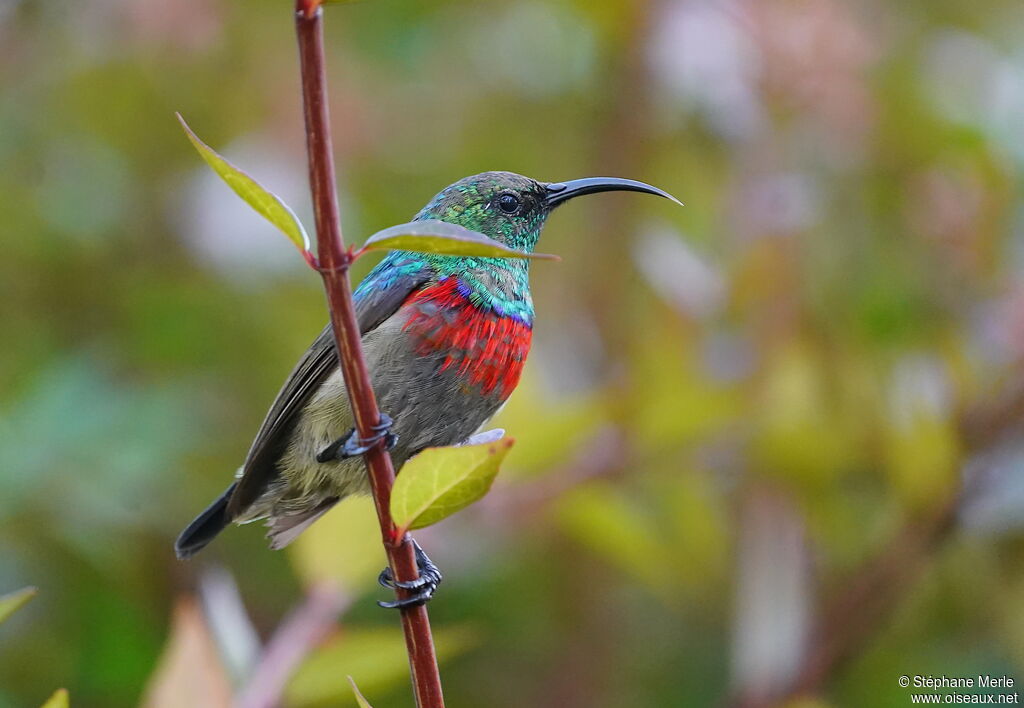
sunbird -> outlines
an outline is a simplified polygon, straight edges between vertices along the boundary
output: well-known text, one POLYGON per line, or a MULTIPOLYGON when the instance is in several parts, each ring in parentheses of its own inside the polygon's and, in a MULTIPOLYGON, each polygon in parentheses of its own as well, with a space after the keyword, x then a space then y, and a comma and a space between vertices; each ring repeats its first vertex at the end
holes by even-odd
MULTIPOLYGON (((369 493, 368 478, 360 455, 378 443, 389 446, 396 471, 412 456, 428 447, 449 446, 466 441, 498 411, 516 387, 531 346, 534 307, 529 288, 529 259, 454 256, 391 250, 360 284, 353 294, 367 366, 382 416, 373 438, 358 438, 329 323, 296 365, 276 397, 230 487, 183 531, 174 545, 179 559, 198 553, 228 524, 267 520, 272 549, 281 549, 345 496, 369 493)), ((636 191, 678 200, 656 187, 633 180, 598 177, 549 184, 509 172, 493 171, 467 177, 441 190, 413 220, 440 220, 480 232, 512 249, 532 253, 548 216, 556 207, 577 196, 609 191, 636 191)), ((416 591, 408 600, 380 604, 393 608, 428 601, 440 580, 440 573, 417 545, 421 579, 403 587, 416 591)), ((390 588, 395 584, 385 568, 380 581, 390 588)))

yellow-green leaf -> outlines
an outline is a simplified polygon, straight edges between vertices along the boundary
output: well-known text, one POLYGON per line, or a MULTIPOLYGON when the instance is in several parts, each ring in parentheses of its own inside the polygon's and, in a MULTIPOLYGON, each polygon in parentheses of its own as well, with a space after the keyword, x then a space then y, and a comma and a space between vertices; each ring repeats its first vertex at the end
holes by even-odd
POLYGON ((437 220, 422 220, 393 226, 378 232, 367 239, 363 246, 364 250, 401 250, 470 257, 519 258, 559 260, 559 257, 549 254, 529 253, 509 248, 481 233, 453 224, 437 220))
POLYGON ((42 708, 69 708, 69 696, 66 689, 60 688, 43 704, 42 708))
POLYGON ((360 691, 352 677, 348 675, 348 680, 354 693, 359 708, 373 708, 360 691))
POLYGON ((4 621, 16 611, 29 601, 37 592, 36 587, 27 587, 20 590, 16 591, 0 596, 0 624, 4 621))
POLYGON ((507 438, 492 443, 451 447, 428 448, 405 464, 393 487, 390 508, 395 524, 402 530, 422 528, 438 522, 483 497, 490 488, 501 462, 515 441, 507 438))
POLYGON ((176 114, 188 138, 204 160, 229 187, 257 212, 280 230, 304 253, 309 251, 310 243, 306 231, 293 211, 276 195, 266 189, 250 176, 233 165, 207 145, 193 132, 180 114, 176 114))

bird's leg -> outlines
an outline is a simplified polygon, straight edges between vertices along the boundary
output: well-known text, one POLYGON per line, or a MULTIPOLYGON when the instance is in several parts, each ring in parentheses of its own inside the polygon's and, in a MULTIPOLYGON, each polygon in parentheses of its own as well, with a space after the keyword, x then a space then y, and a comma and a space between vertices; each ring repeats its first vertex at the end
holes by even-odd
POLYGON ((424 604, 431 599, 443 577, 439 569, 431 560, 414 539, 410 539, 414 547, 419 576, 415 581, 398 581, 394 579, 390 567, 385 567, 378 576, 378 583, 386 588, 393 589, 397 587, 410 591, 412 595, 405 599, 388 602, 379 601, 378 605, 384 608, 399 608, 410 607, 424 604))
POLYGON ((367 438, 360 438, 356 429, 352 428, 348 433, 329 445, 317 454, 316 459, 320 463, 336 460, 342 460, 364 454, 380 441, 384 439, 385 449, 390 450, 397 444, 398 436, 390 431, 394 421, 387 415, 381 412, 379 423, 371 427, 375 434, 367 438))

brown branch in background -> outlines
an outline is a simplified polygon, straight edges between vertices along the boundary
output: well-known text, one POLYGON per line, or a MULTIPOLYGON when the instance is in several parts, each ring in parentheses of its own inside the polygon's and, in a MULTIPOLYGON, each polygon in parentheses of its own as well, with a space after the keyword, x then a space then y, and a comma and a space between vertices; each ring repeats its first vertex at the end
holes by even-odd
MULTIPOLYGON (((614 65, 605 68, 607 89, 602 95, 606 102, 598 112, 602 117, 594 126, 590 168, 593 173, 617 175, 645 179, 641 171, 651 164, 650 119, 655 91, 647 54, 651 34, 664 3, 660 0, 635 0, 622 6, 617 40, 612 44, 618 48, 606 61, 614 57, 614 65)), ((620 297, 631 290, 632 270, 622 265, 628 263, 636 225, 632 202, 624 199, 599 200, 591 207, 588 227, 595 242, 603 244, 603 248, 585 249, 576 256, 576 266, 588 274, 583 281, 591 286, 581 302, 600 329, 606 352, 612 358, 628 351, 633 335, 633 314, 629 307, 623 307, 620 297)), ((606 361, 612 371, 617 365, 616 361, 606 361)))
MULTIPOLYGON (((620 5, 614 35, 608 38, 610 50, 601 69, 604 85, 591 134, 589 172, 646 179, 641 169, 649 152, 648 141, 652 87, 646 52, 653 22, 663 0, 635 0, 620 5)), ((585 228, 593 241, 603 247, 584 249, 576 254, 570 266, 587 275, 576 280, 589 284, 583 292, 573 292, 569 298, 581 309, 572 313, 572 320, 582 317, 596 325, 603 349, 596 373, 618 400, 626 400, 629 383, 620 373, 629 369, 620 361, 633 347, 635 319, 630 304, 632 268, 627 266, 636 225, 630 201, 623 199, 598 200, 589 210, 585 228)), ((608 635, 607 598, 600 565, 587 556, 562 548, 566 562, 559 564, 556 582, 591 588, 590 592, 574 595, 558 608, 560 626, 571 632, 560 649, 560 659, 548 667, 542 690, 545 700, 541 705, 574 708, 599 704, 613 691, 619 673, 613 648, 600 639, 608 635)), ((630 458, 630 440, 621 438, 615 442, 615 457, 619 461, 630 458)), ((629 415, 623 407, 613 406, 613 422, 627 427, 629 415)), ((599 463, 606 474, 614 471, 599 463)), ((592 463, 576 469, 583 472, 592 463)))
POLYGON ((349 604, 352 599, 333 584, 325 583, 311 588, 303 602, 287 616, 265 647, 258 662, 251 673, 251 678, 237 696, 234 704, 236 708, 273 708, 281 704, 285 688, 293 673, 312 650, 336 628, 335 619, 349 604))
POLYGON ((1003 390, 999 393, 986 398, 984 405, 976 406, 965 411, 961 418, 960 430, 965 446, 975 451, 980 451, 997 445, 1004 437, 1014 433, 1019 433, 1024 425, 1024 381, 1018 366, 1010 373, 1017 378, 1005 383, 1003 390))
POLYGON ((872 635, 881 629, 885 620, 915 583, 954 528, 960 499, 958 495, 947 500, 935 511, 906 525, 884 551, 866 563, 854 576, 843 592, 828 605, 817 633, 809 645, 806 664, 792 689, 792 694, 815 693, 836 669, 846 664, 872 635))
MULTIPOLYGON (((381 421, 363 354, 348 274, 352 256, 344 247, 336 191, 327 99, 321 0, 296 0, 296 26, 299 48, 309 170, 316 224, 319 265, 326 292, 337 350, 358 433, 366 439, 373 435, 372 427, 381 421)), ((364 455, 385 549, 394 577, 401 582, 415 580, 418 576, 414 550, 407 537, 398 538, 389 510, 391 489, 395 475, 390 455, 378 444, 364 455)), ((444 704, 435 651, 426 606, 418 605, 401 611, 417 706, 421 708, 442 708, 444 704)), ((395 591, 400 600, 408 597, 408 592, 400 588, 395 591)))
POLYGON ((789 704, 795 697, 817 694, 830 679, 883 627, 884 623, 915 583, 954 528, 960 500, 959 495, 943 503, 939 509, 925 518, 917 518, 907 523, 883 551, 868 560, 852 573, 849 581, 839 585, 845 589, 826 605, 816 630, 808 643, 803 664, 799 672, 782 691, 772 694, 748 694, 734 697, 729 704, 732 708, 770 708, 789 704))
MULTIPOLYGON (((931 513, 909 520, 884 550, 866 561, 850 575, 849 580, 838 585, 844 589, 825 605, 816 631, 809 642, 802 668, 785 689, 772 695, 739 695, 729 702, 730 708, 769 708, 785 705, 797 697, 816 694, 879 631, 956 528, 959 513, 984 482, 984 474, 977 474, 973 478, 962 480, 960 489, 942 502, 931 513)), ((1009 386, 1005 394, 967 411, 961 418, 959 428, 966 461, 984 454, 1020 427, 1021 413, 1024 409, 1024 385, 1009 386)))

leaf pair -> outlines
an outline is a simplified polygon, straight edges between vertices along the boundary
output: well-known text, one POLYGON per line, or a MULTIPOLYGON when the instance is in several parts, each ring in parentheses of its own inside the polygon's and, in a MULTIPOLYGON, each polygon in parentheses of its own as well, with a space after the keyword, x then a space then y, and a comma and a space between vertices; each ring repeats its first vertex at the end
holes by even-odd
MULTIPOLYGON (((433 448, 425 450, 406 464, 392 491, 391 502, 392 515, 401 532, 434 524, 479 499, 489 490, 501 462, 514 442, 510 439, 446 448, 433 448)), ((379 231, 368 239, 359 252, 370 250, 406 250, 469 257, 553 259, 557 257, 511 249, 481 233, 439 220, 423 220, 395 226, 379 231)), ((310 263, 315 263, 307 233, 293 211, 279 198, 221 156, 200 140, 178 113, 178 118, 189 140, 211 168, 250 206, 279 229, 291 240, 310 263)))
MULTIPOLYGON (((470 257, 549 259, 558 260, 555 255, 528 253, 511 249, 479 232, 438 220, 423 220, 390 227, 371 236, 357 253, 372 250, 404 250, 470 257)), ((190 128, 180 114, 176 114, 188 138, 204 160, 229 187, 257 212, 286 235, 310 263, 316 263, 311 254, 308 234, 292 209, 287 206, 282 199, 262 186, 253 178, 232 164, 203 142, 190 128)))

